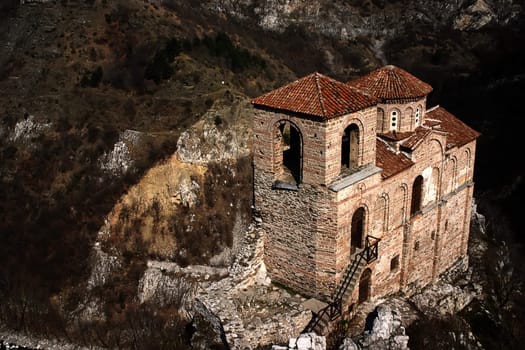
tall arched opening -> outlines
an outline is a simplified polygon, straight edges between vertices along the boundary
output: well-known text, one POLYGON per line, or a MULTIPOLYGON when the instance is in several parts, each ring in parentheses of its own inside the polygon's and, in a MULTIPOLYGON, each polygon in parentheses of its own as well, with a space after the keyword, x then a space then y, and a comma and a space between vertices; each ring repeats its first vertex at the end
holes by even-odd
POLYGON ((411 212, 410 210, 411 216, 417 213, 417 212, 421 210, 422 197, 423 193, 422 194, 423 184, 423 177, 420 175, 415 178, 412 188, 411 210, 411 212))
POLYGON ((351 235, 350 240, 351 254, 353 254, 359 249, 363 248, 364 235, 365 215, 366 213, 364 208, 360 206, 354 213, 352 217, 351 226, 351 235))
POLYGON ((341 166, 342 170, 347 169, 353 170, 358 167, 359 147, 359 129, 356 124, 352 124, 346 128, 342 137, 341 152, 341 166))
POLYGON ((281 160, 282 172, 290 177, 297 183, 300 183, 302 179, 302 138, 299 129, 293 124, 288 121, 284 120, 279 122, 278 127, 278 135, 279 141, 277 145, 278 148, 276 156, 280 156, 281 160))

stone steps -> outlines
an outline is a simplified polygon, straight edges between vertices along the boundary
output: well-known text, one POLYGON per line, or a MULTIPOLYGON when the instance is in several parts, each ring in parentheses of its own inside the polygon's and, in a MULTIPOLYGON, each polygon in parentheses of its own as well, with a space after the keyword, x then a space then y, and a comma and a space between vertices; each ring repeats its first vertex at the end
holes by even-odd
POLYGON ((363 259, 361 259, 344 293, 343 294, 342 299, 343 305, 349 298, 350 300, 351 294, 352 294, 354 289, 357 285, 360 278, 360 276, 362 272, 366 266, 366 261, 363 259))

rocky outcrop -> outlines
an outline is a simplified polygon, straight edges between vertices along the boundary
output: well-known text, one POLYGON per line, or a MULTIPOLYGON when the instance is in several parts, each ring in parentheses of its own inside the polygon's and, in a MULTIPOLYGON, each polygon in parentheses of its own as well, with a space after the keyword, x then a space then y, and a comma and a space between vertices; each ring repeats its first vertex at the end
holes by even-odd
POLYGON ((46 339, 46 338, 33 335, 18 333, 20 334, 16 334, 11 330, 6 328, 2 325, 0 325, 0 349, 20 349, 20 347, 24 347, 28 349, 64 350, 103 350, 103 348, 96 346, 91 346, 87 347, 72 343, 59 339, 46 339))
POLYGON ((453 23, 455 28, 459 30, 479 29, 491 21, 506 24, 517 18, 521 6, 518 1, 494 0, 478 0, 471 4, 467 0, 438 2, 408 1, 387 2, 383 1, 363 2, 359 4, 348 2, 316 1, 305 1, 293 0, 289 1, 271 0, 261 1, 254 4, 252 0, 236 1, 228 1, 211 0, 202 2, 202 7, 211 12, 225 14, 241 20, 256 19, 258 24, 262 29, 270 31, 283 32, 290 26, 303 26, 308 30, 344 40, 350 40, 362 35, 371 35, 375 37, 388 37, 403 30, 403 26, 408 21, 437 27, 453 23))
POLYGON ((229 350, 221 320, 208 309, 200 300, 196 300, 194 304, 193 311, 194 315, 192 325, 194 332, 191 339, 191 345, 193 349, 200 350, 216 349, 217 350, 229 350))
POLYGON ((32 4, 37 3, 35 4, 42 3, 48 3, 53 1, 51 0, 20 0, 20 4, 24 5, 25 4, 32 4))
POLYGON ((121 263, 117 257, 109 254, 105 252, 101 249, 100 244, 96 243, 93 248, 91 252, 90 260, 91 272, 89 277, 87 281, 88 289, 103 286, 107 282, 110 277, 111 273, 120 267, 121 263))
POLYGON ((115 143, 112 150, 103 154, 99 160, 100 168, 107 174, 115 176, 120 176, 124 174, 129 170, 131 170, 134 162, 129 148, 139 143, 141 138, 141 133, 133 130, 125 130, 119 137, 119 141, 115 143))
POLYGON ((338 350, 359 350, 359 348, 357 344, 350 338, 346 338, 342 341, 344 342, 339 346, 338 350))
POLYGON ((459 16, 455 18, 454 22, 453 27, 458 30, 468 30, 466 31, 478 30, 497 19, 496 15, 487 3, 483 0, 477 0, 471 5, 466 8, 467 9, 461 11, 459 16))
POLYGON ((9 137, 9 141, 17 141, 26 144, 31 142, 31 140, 35 138, 45 131, 51 128, 51 123, 46 123, 35 120, 37 119, 32 115, 28 115, 25 119, 21 120, 15 124, 14 129, 9 137))
POLYGON ((231 161, 249 155, 250 151, 248 143, 251 137, 251 125, 247 124, 251 121, 245 116, 253 114, 250 104, 245 98, 231 96, 233 100, 231 104, 217 103, 208 110, 201 120, 194 125, 188 130, 182 133, 177 143, 177 154, 180 160, 184 162, 193 164, 204 165, 210 162, 231 161))
MULTIPOLYGON (((397 350, 408 350, 408 337, 405 333, 405 329, 402 325, 401 320, 401 315, 386 305, 378 305, 374 313, 375 317, 373 320, 372 328, 366 331, 359 337, 354 340, 359 345, 358 349, 374 349, 397 350)), ((341 349, 353 349, 355 345, 348 341, 341 349)))
POLYGON ((418 293, 412 296, 410 300, 418 310, 428 315, 442 316, 455 314, 461 310, 470 303, 473 299, 482 295, 482 286, 472 279, 473 268, 469 268, 469 263, 468 255, 458 261, 442 275, 440 279, 426 287, 418 293))
MULTIPOLYGON (((326 350, 326 339, 324 336, 320 336, 314 333, 305 333, 296 338, 291 338, 289 342, 288 347, 283 349, 298 350, 326 350)), ((280 346, 274 346, 271 350, 278 350, 280 346)))
POLYGON ((137 296, 141 304, 147 302, 160 307, 168 305, 177 305, 180 315, 185 319, 190 319, 190 315, 196 290, 196 284, 192 278, 182 272, 182 269, 169 269, 157 266, 152 262, 148 262, 148 267, 139 282, 138 291, 137 296))

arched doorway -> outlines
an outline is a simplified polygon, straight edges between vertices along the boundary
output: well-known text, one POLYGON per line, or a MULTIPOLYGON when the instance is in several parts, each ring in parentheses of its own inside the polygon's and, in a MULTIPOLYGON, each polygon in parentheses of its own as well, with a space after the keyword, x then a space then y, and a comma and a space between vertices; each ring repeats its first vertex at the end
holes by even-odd
POLYGON ((365 214, 365 210, 363 207, 359 207, 354 213, 352 217, 351 226, 351 235, 350 240, 351 254, 353 254, 359 249, 363 249, 364 232, 365 214))
POLYGON ((342 137, 341 152, 341 166, 342 170, 347 169, 352 170, 358 168, 359 144, 359 130, 357 125, 352 124, 346 128, 342 137))
POLYGON ((371 286, 371 276, 372 274, 370 269, 368 267, 362 274, 359 281, 359 291, 358 302, 361 303, 368 300, 370 298, 371 286))

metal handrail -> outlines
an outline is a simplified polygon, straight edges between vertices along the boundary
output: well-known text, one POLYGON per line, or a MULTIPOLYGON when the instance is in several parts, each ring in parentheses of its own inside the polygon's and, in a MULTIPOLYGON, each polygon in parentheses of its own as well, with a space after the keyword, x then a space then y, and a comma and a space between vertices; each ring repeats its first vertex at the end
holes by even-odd
POLYGON ((315 316, 312 319, 305 329, 307 333, 313 331, 325 314, 328 314, 330 320, 334 320, 342 314, 342 298, 346 291, 360 264, 362 259, 365 259, 368 264, 378 258, 378 244, 381 239, 367 235, 365 243, 365 248, 360 252, 356 254, 345 272, 344 277, 332 298, 332 301, 315 316))

